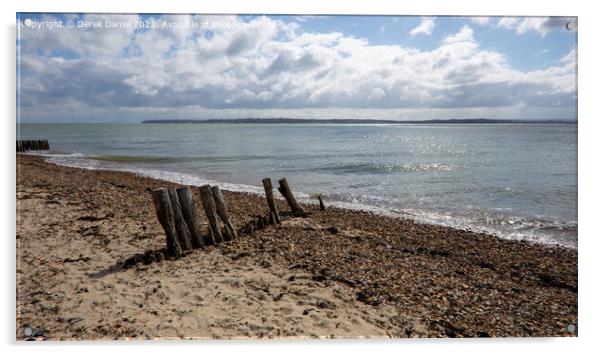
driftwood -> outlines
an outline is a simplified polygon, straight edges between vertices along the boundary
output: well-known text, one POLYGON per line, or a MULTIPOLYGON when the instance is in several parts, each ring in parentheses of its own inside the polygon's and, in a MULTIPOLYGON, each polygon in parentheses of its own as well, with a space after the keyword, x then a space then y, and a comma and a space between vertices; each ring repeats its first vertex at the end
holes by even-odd
POLYGON ((166 189, 159 189, 152 192, 153 201, 159 221, 165 232, 167 240, 167 248, 176 257, 182 255, 182 247, 180 244, 179 239, 174 221, 174 217, 171 205, 169 194, 166 189))
POLYGON ((211 188, 214 199, 215 204, 217 213, 224 223, 225 232, 222 237, 227 241, 234 239, 238 236, 236 231, 230 219, 225 202, 224 201, 223 196, 218 186, 216 185, 211 188))
POLYGON ((209 223, 209 231, 211 236, 212 234, 213 243, 219 243, 223 242, 223 239, 218 220, 217 212, 212 190, 210 185, 204 185, 200 187, 201 198, 203 206, 209 223))
POLYGON ((191 190, 187 187, 177 188, 177 193, 179 200, 181 208, 182 215, 183 215, 189 230, 191 238, 192 245, 194 248, 198 248, 203 247, 205 243, 200 230, 200 226, 198 220, 196 212, 196 208, 195 204, 191 190))
POLYGON ((193 249, 190 232, 181 210, 181 206, 179 200, 178 195, 175 189, 172 188, 167 191, 169 195, 175 223, 176 229, 178 233, 178 239, 183 250, 191 250, 193 249))
POLYGON ((325 209, 326 211, 326 208, 320 195, 318 195, 318 197, 317 197, 319 202, 320 210, 324 211, 325 209))
POLYGON ((287 178, 283 178, 279 180, 279 184, 278 191, 283 195, 287 202, 294 216, 306 216, 306 213, 303 208, 299 205, 290 189, 290 188, 286 179, 287 178))
POLYGON ((280 217, 274 200, 272 183, 270 178, 264 178, 262 181, 266 195, 266 199, 268 204, 269 212, 269 224, 280 224, 280 217))

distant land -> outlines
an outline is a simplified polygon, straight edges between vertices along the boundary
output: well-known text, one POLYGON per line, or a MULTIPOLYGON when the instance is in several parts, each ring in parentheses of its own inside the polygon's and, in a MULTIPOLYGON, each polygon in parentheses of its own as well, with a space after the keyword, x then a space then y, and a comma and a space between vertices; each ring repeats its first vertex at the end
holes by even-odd
POLYGON ((408 120, 404 121, 371 119, 307 119, 285 118, 243 118, 239 119, 208 119, 204 120, 190 119, 169 119, 147 120, 142 121, 143 124, 160 124, 183 123, 216 124, 292 124, 576 124, 577 120, 527 120, 505 119, 487 119, 483 118, 473 119, 443 119, 421 120, 408 120))

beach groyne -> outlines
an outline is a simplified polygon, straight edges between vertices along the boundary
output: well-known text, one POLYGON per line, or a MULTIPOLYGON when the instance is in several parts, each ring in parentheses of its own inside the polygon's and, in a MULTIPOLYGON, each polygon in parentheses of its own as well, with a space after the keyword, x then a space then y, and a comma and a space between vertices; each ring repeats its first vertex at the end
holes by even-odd
POLYGON ((22 140, 18 139, 20 140, 16 140, 16 151, 19 152, 47 150, 51 149, 50 148, 48 141, 49 140, 22 140))
MULTIPOLYGON (((173 188, 162 188, 152 191, 152 197, 157 217, 166 235, 166 248, 164 257, 159 257, 159 260, 169 256, 178 257, 185 253, 194 249, 233 240, 242 234, 249 235, 270 225, 281 224, 281 217, 274 200, 272 183, 270 178, 263 178, 262 183, 266 192, 267 215, 256 215, 251 220, 244 223, 237 231, 234 227, 222 194, 218 186, 204 185, 199 188, 201 199, 201 204, 208 222, 207 230, 203 234, 196 212, 196 204, 193 198, 193 193, 189 187, 173 188)), ((277 189, 283 196, 291 210, 289 214, 293 217, 305 217, 309 215, 297 201, 285 177, 278 181, 279 185, 277 189)), ((126 263, 131 266, 139 261, 146 262, 157 260, 156 255, 147 253, 146 257, 138 255, 133 257, 126 263)), ((321 210, 325 209, 320 198, 321 210)))

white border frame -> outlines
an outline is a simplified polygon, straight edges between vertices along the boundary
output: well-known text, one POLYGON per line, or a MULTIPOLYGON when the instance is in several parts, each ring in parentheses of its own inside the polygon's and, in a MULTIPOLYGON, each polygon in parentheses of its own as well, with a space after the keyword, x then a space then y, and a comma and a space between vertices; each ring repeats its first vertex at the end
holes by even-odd
POLYGON ((601 77, 599 67, 602 62, 598 34, 600 30, 599 12, 594 9, 593 1, 560 1, 530 2, 523 0, 506 0, 497 2, 462 0, 447 1, 423 0, 419 1, 353 0, 305 0, 295 3, 271 0, 228 0, 198 2, 182 0, 131 2, 116 0, 106 0, 99 2, 86 2, 71 0, 23 0, 18 3, 6 1, 2 3, 2 53, 3 84, 0 96, 4 110, 1 166, 5 167, 2 174, 2 210, 0 214, 0 225, 4 226, 3 241, 3 283, 0 332, 3 336, 2 344, 10 351, 33 353, 80 353, 83 349, 94 352, 143 350, 148 353, 162 353, 173 348, 179 352, 196 352, 206 350, 241 352, 292 352, 344 350, 348 352, 364 352, 368 350, 402 350, 412 352, 432 352, 436 350, 454 353, 505 353, 523 350, 550 353, 574 353, 599 347, 598 340, 602 317, 597 301, 600 294, 599 276, 601 236, 595 221, 599 217, 600 183, 599 166, 600 136, 599 83, 595 80, 601 77), (88 348, 81 348, 82 343, 31 343, 15 342, 15 168, 14 140, 15 136, 15 34, 15 15, 16 11, 23 12, 183 13, 286 14, 479 15, 578 16, 579 26, 578 62, 579 78, 579 204, 579 338, 458 340, 452 339, 402 340, 242 341, 146 342, 85 342, 88 348), (143 347, 134 349, 131 344, 143 347))

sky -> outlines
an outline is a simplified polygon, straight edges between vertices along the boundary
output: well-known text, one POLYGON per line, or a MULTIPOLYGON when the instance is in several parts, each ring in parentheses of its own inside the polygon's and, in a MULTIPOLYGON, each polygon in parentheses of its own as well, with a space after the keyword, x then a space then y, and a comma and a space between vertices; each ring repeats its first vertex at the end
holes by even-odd
POLYGON ((508 119, 577 119, 577 18, 545 17, 444 17, 390 16, 273 16, 118 14, 43 14, 21 13, 17 15, 17 122, 137 122, 147 119, 273 118, 364 118, 406 120, 475 118, 508 119))

